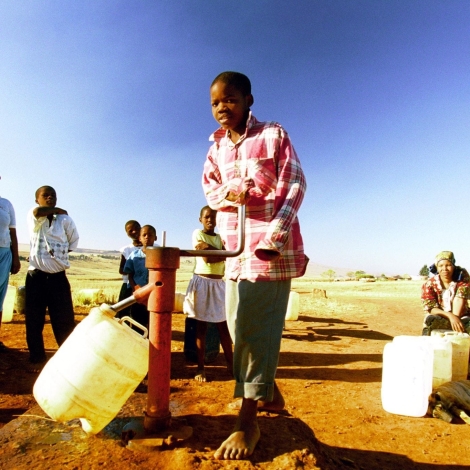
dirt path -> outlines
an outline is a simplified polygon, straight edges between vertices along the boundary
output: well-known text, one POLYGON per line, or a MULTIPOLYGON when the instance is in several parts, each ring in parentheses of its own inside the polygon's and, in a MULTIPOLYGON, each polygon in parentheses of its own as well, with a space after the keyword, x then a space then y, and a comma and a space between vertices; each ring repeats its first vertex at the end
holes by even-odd
MULTIPOLYGON (((220 462, 212 460, 212 453, 229 433, 237 414, 226 406, 232 399, 233 383, 226 374, 222 354, 207 370, 210 383, 201 384, 194 382, 195 365, 185 363, 183 352, 184 315, 173 313, 171 408, 173 417, 183 417, 194 430, 193 437, 175 449, 154 453, 135 452, 121 446, 118 439, 123 424, 129 416, 141 416, 146 400, 145 389, 139 388, 113 422, 97 437, 87 438, 76 423, 59 428, 70 438, 51 442, 50 434, 59 431, 46 424, 32 426, 28 418, 16 419, 0 430, 0 468, 90 468, 170 468, 174 470, 190 468, 210 469, 225 468, 237 469, 346 468, 381 469, 457 469, 470 468, 470 450, 467 442, 469 429, 464 423, 449 424, 429 417, 412 418, 389 414, 382 409, 380 397, 382 352, 384 344, 399 334, 420 334, 419 301, 407 299, 331 296, 327 299, 311 299, 311 293, 302 294, 301 313, 297 322, 286 322, 278 373, 278 384, 286 397, 287 407, 283 414, 260 413, 261 440, 251 460, 244 462, 220 462)), ((14 321, 2 326, 2 339, 12 350, 0 356, 0 423, 7 423, 13 415, 22 414, 35 403, 31 391, 36 376, 25 372, 27 353, 25 349, 23 317, 15 315, 14 321)), ((53 353, 55 346, 50 334, 50 325, 46 325, 48 347, 53 353)))

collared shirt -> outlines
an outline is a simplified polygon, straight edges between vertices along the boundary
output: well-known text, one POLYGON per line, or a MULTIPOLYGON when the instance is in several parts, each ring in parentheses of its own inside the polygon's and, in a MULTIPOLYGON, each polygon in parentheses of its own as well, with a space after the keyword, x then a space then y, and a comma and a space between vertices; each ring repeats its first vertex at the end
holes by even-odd
POLYGON ((27 220, 30 237, 30 261, 29 270, 38 269, 45 272, 52 273, 56 273, 64 270, 70 268, 69 257, 69 252, 74 250, 78 247, 79 235, 75 223, 69 215, 59 214, 54 215, 50 224, 48 217, 40 217, 36 219, 33 213, 34 207, 28 213, 27 220))
POLYGON ((148 282, 149 276, 148 268, 145 267, 146 256, 142 249, 143 248, 135 248, 126 261, 123 269, 124 273, 133 274, 133 279, 135 283, 141 287, 145 286, 148 282))
POLYGON ((9 248, 11 243, 10 228, 16 228, 16 223, 15 212, 13 206, 10 201, 4 198, 0 197, 0 247, 5 248, 9 248))
POLYGON ((306 191, 306 182, 299 160, 287 133, 277 122, 259 122, 250 112, 245 133, 236 144, 232 143, 226 130, 220 128, 210 138, 214 143, 209 150, 204 167, 202 182, 208 205, 217 211, 217 225, 227 250, 232 251, 236 249, 238 232, 237 202, 230 202, 226 198, 229 191, 238 194, 247 189, 249 196, 246 206, 245 237, 245 249, 238 258, 226 258, 226 276, 233 280, 239 279, 268 281, 273 280, 283 280, 301 276, 305 266, 305 256, 297 213, 306 191), (265 249, 277 251, 281 256, 275 261, 263 261, 255 256, 255 249, 265 249))
MULTIPOLYGON (((429 314, 433 308, 438 308, 446 310, 444 303, 444 298, 446 290, 442 285, 439 274, 435 274, 424 283, 422 287, 421 300, 425 313, 429 314)), ((465 299, 470 299, 470 278, 467 271, 463 268, 462 275, 462 280, 457 282, 453 281, 450 286, 454 295, 453 298, 458 297, 465 299)), ((469 308, 467 307, 467 315, 469 312, 469 308)))

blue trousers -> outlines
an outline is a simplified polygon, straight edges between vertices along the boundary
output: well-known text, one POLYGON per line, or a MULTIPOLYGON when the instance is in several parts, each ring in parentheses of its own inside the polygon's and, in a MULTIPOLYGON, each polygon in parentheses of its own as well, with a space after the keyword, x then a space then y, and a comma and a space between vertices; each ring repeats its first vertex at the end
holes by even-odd
POLYGON ((10 247, 6 248, 2 247, 0 249, 0 312, 4 311, 3 310, 3 303, 7 292, 8 286, 9 277, 12 263, 12 255, 10 247))
POLYGON ((291 280, 277 281, 252 282, 244 280, 235 281, 227 280, 226 285, 226 308, 227 322, 234 346, 234 375, 236 382, 234 396, 266 401, 273 401, 274 383, 279 357, 282 335, 291 285, 291 280))

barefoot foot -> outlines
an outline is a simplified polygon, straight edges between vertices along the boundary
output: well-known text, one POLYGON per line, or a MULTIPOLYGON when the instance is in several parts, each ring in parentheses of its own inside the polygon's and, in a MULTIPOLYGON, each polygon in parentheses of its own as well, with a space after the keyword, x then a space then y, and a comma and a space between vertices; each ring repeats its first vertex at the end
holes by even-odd
POLYGON ((195 380, 199 382, 205 382, 207 381, 205 371, 203 370, 198 369, 196 376, 195 375, 195 380))
POLYGON ((221 445, 218 450, 214 453, 214 457, 219 460, 243 460, 251 456, 260 438, 260 432, 257 421, 255 421, 250 424, 237 425, 232 433, 221 445))

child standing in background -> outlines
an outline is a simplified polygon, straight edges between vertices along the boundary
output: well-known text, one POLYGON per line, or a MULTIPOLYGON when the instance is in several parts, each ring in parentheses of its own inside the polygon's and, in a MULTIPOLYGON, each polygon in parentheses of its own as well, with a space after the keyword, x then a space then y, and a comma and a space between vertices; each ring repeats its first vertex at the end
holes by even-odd
MULTIPOLYGON (((196 333, 196 344, 198 363, 198 368, 195 380, 202 382, 206 382, 206 376, 204 368, 204 363, 206 344, 207 322, 216 323, 227 364, 227 371, 233 376, 233 360, 232 343, 228 329, 225 313, 225 282, 223 278, 225 270, 225 262, 222 257, 207 257, 197 256, 194 274, 188 286, 183 306, 184 313, 197 320, 196 333)), ((203 224, 203 230, 197 229, 192 234, 192 244, 196 250, 224 250, 224 246, 219 234, 215 233, 217 211, 206 206, 201 209, 199 221, 203 224)))
MULTIPOLYGON (((148 284, 149 274, 148 269, 145 265, 146 257, 145 253, 148 246, 153 246, 157 238, 156 229, 150 225, 144 225, 140 230, 140 234, 139 239, 142 246, 134 250, 130 255, 126 261, 122 272, 128 274, 130 286, 133 292, 140 287, 142 287, 148 284)), ((130 315, 135 321, 148 328, 149 322, 149 313, 146 305, 136 303, 131 306, 130 315)))
MULTIPOLYGON (((140 235, 141 225, 135 220, 128 220, 125 225, 125 230, 128 237, 132 240, 131 244, 125 246, 120 249, 121 257, 120 261, 119 272, 122 276, 123 281, 119 295, 118 302, 131 296, 133 292, 128 280, 128 275, 124 273, 124 266, 131 253, 137 248, 142 246, 140 239, 140 235)), ((128 307, 117 313, 116 317, 119 318, 130 315, 130 307, 128 307)))
POLYGON ((56 207, 57 197, 54 188, 46 185, 36 190, 35 199, 38 205, 30 210, 27 217, 28 227, 30 235, 30 246, 29 267, 25 282, 26 292, 25 304, 26 336, 30 357, 30 362, 39 366, 31 369, 32 373, 39 371, 42 363, 46 362, 46 356, 42 334, 45 322, 46 308, 49 315, 54 335, 59 347, 63 343, 75 327, 74 312, 70 285, 66 275, 66 269, 70 268, 69 257, 69 252, 75 250, 78 244, 79 237, 75 224, 66 210, 56 207))

